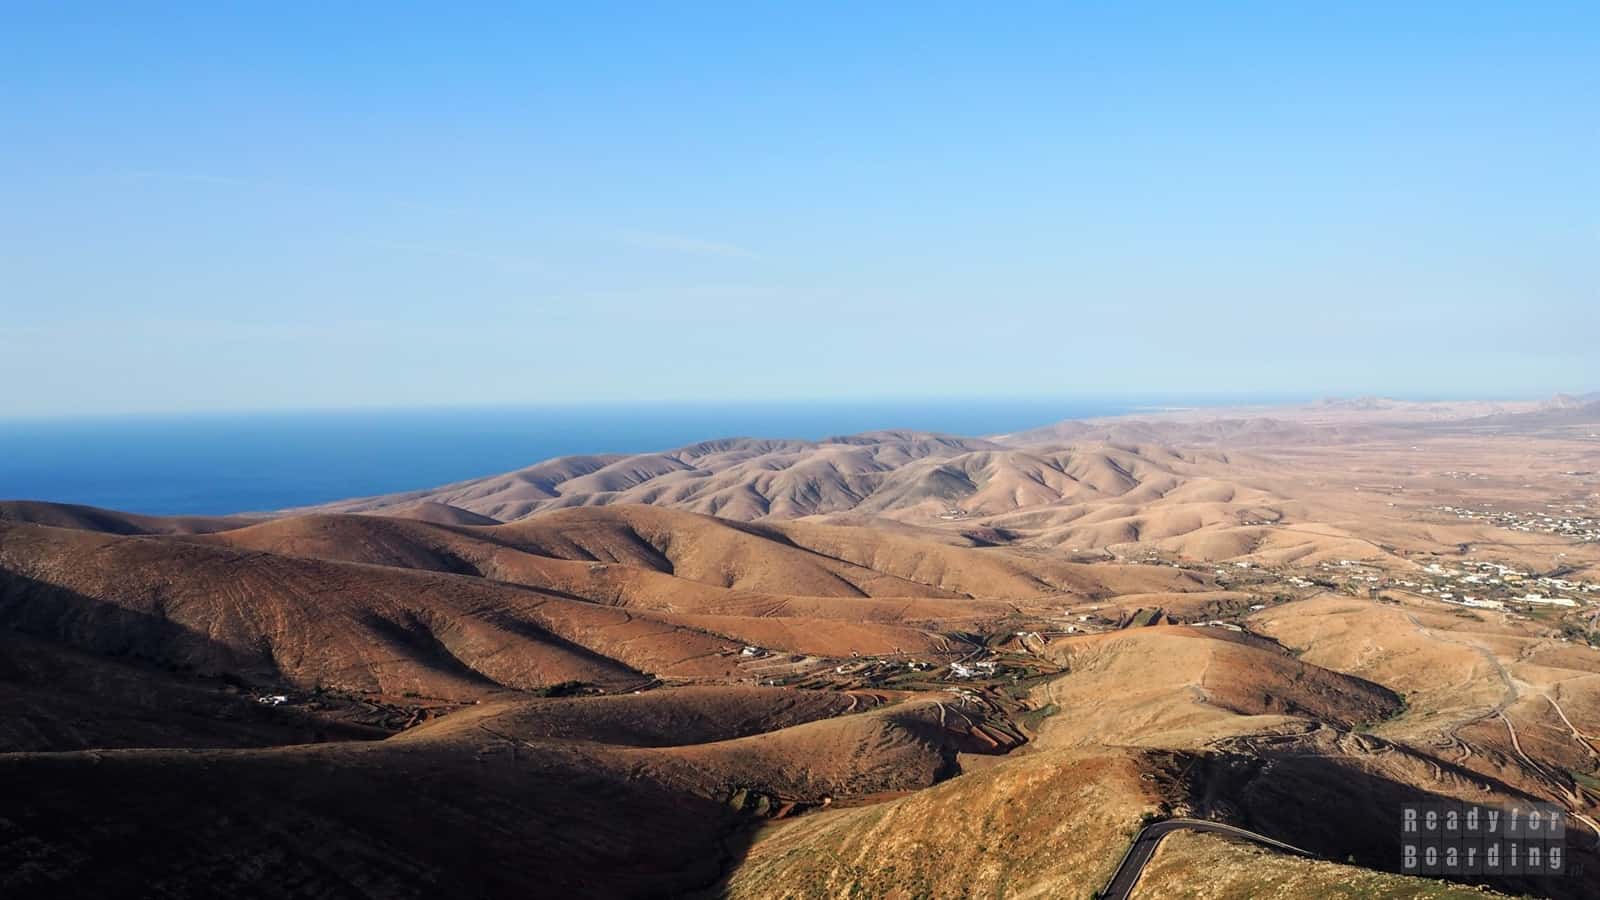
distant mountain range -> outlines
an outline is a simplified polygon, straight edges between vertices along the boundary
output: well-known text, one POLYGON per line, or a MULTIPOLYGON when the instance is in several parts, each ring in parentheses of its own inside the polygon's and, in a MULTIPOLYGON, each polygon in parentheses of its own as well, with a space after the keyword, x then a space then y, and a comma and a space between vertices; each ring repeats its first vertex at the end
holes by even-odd
MULTIPOLYGON (((1559 396, 1547 402, 1411 402, 1372 397, 1321 401, 1301 407, 1224 410, 1190 410, 1064 423, 980 439, 902 430, 872 432, 813 441, 730 438, 648 454, 563 456, 503 474, 432 488, 336 502, 287 512, 381 513, 460 525, 515 521, 552 509, 619 504, 656 505, 744 521, 842 515, 923 524, 979 519, 1004 528, 1002 517, 1028 510, 1030 530, 1082 520, 1092 511, 1104 515, 1107 506, 1138 504, 1143 512, 1202 496, 1231 503, 1271 501, 1271 495, 1239 484, 1229 454, 1366 439, 1393 439, 1454 429, 1549 429, 1600 420, 1600 395, 1559 396)), ((1076 535, 1079 543, 1097 547, 1127 535, 1076 535)), ((1239 521, 1272 517, 1269 511, 1243 510, 1239 521)), ((1254 460, 1252 470, 1272 469, 1266 460, 1254 460)))

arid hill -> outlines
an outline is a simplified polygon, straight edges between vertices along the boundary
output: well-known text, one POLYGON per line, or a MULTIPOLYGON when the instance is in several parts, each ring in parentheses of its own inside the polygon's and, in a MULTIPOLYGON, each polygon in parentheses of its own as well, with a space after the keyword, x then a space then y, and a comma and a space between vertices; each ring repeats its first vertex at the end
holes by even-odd
POLYGON ((493 479, 264 517, 162 518, 20 500, 0 507, 0 897, 81 897, 137 892, 161 897, 700 896, 769 897, 1088 897, 1104 887, 1145 822, 1196 818, 1302 849, 1318 859, 1179 829, 1140 868, 1133 896, 1470 896, 1485 879, 1500 893, 1560 899, 1592 896, 1589 877, 1404 878, 1396 874, 1401 803, 1552 803, 1567 812, 1569 866, 1600 869, 1600 454, 1584 397, 1525 404, 1421 404, 1365 398, 1270 410, 1160 411, 983 439, 887 431, 818 441, 721 440, 651 455, 560 458, 493 479))
POLYGON ((87 506, 22 500, 0 501, 0 522, 35 524, 116 534, 202 534, 242 527, 254 520, 240 517, 210 517, 188 516, 167 517, 147 516, 87 506))
MULTIPOLYGON (((462 524, 469 513, 508 523, 575 506, 649 505, 765 524, 795 521, 851 525, 958 546, 1002 546, 1078 561, 1159 557, 1311 567, 1344 559, 1401 561, 1407 552, 1442 553, 1462 545, 1497 545, 1500 557, 1525 563, 1545 553, 1539 541, 1510 530, 1470 526, 1441 508, 1467 503, 1479 486, 1531 506, 1541 494, 1523 479, 1519 497, 1508 484, 1481 485, 1460 475, 1483 463, 1502 471, 1519 460, 1532 460, 1534 475, 1557 485, 1600 469, 1590 421, 1595 404, 1582 398, 1516 403, 1422 403, 1365 398, 1286 408, 1164 411, 1057 426, 982 439, 883 431, 816 441, 728 439, 648 455, 556 458, 509 474, 429 490, 332 503, 312 512, 398 515, 462 524)), ((1600 566, 1600 554, 1587 554, 1582 564, 1600 566)))
POLYGON ((1183 483, 1194 471, 1227 461, 1217 456, 1188 457, 1166 448, 1105 443, 1038 450, 940 436, 885 433, 811 442, 738 439, 628 457, 569 457, 548 461, 517 472, 426 491, 342 502, 317 508, 324 512, 385 512, 422 503, 443 504, 508 522, 558 508, 620 504, 667 506, 735 520, 782 519, 850 512, 921 522, 950 521, 948 517, 998 514, 1036 506, 1122 498, 1130 504, 1154 499, 1183 483))
POLYGON ((132 656, 204 674, 234 673, 264 684, 281 682, 302 690, 321 688, 470 700, 500 689, 530 689, 576 680, 618 688, 649 681, 643 672, 694 676, 728 671, 722 655, 738 647, 732 641, 620 610, 483 580, 396 568, 319 561, 146 537, 121 537, 32 526, 4 526, 0 528, 0 566, 6 573, 0 621, 21 631, 101 654, 132 656))
POLYGON ((403 506, 386 510, 384 515, 396 518, 403 518, 448 525, 495 525, 501 523, 496 519, 446 504, 423 501, 407 506, 403 506))

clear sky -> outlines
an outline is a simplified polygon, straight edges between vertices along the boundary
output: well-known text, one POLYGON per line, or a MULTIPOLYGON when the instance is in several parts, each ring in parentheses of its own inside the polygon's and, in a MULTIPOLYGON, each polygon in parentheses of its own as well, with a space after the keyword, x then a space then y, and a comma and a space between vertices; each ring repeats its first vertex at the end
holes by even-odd
POLYGON ((1502 396, 1600 388, 1600 5, 1520 3, 1002 4, 616 4, 195 3, 189 5, 9 3, 0 21, 0 413, 478 404, 1292 391, 1502 396))

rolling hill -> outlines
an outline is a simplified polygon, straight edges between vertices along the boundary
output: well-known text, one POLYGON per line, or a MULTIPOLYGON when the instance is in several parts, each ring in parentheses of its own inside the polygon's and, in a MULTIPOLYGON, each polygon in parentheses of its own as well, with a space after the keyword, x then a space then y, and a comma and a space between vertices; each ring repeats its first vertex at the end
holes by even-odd
MULTIPOLYGON (((0 897, 74 897, 136 892, 161 897, 690 896, 1089 896, 1105 884, 1142 822, 1171 817, 1209 819, 1308 849, 1318 861, 1180 832, 1154 852, 1139 890, 1179 896, 1466 896, 1470 886, 1394 875, 1401 802, 1555 803, 1568 811, 1572 865, 1600 866, 1600 636, 1586 582, 1600 580, 1600 544, 1586 540, 1600 447, 1568 427, 1588 403, 1418 405, 1371 398, 1217 417, 1184 410, 983 439, 888 431, 813 441, 719 440, 651 455, 564 457, 491 479, 268 516, 165 518, 21 500, 0 506, 0 897), (1570 607, 1515 600, 1469 607, 1447 589, 1506 597, 1533 588, 1572 595, 1570 607)), ((1584 879, 1497 879, 1497 890, 1563 900, 1592 892, 1584 879)))

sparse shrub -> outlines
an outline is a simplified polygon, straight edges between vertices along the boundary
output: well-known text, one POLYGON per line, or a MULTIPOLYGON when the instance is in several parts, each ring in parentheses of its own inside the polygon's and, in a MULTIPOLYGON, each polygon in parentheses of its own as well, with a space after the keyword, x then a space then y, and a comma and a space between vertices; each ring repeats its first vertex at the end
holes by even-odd
POLYGON ((565 681, 554 684, 532 689, 529 693, 541 697, 567 697, 581 693, 588 685, 583 681, 565 681))

